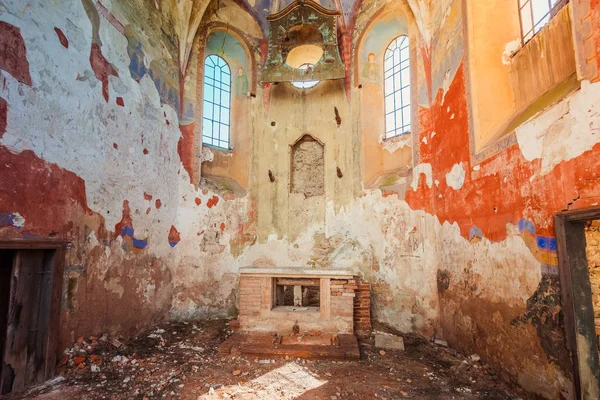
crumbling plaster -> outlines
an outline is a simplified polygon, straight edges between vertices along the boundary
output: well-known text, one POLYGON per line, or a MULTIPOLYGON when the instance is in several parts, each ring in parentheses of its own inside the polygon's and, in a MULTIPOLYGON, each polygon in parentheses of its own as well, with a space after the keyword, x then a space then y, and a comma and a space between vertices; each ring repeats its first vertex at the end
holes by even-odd
POLYGON ((518 143, 524 157, 529 161, 536 159, 542 159, 541 173, 545 174, 552 170, 556 165, 563 161, 575 158, 594 147, 600 140, 600 83, 592 83, 583 80, 581 89, 570 95, 549 109, 541 113, 537 117, 521 125, 516 131, 518 143))
POLYGON ((99 37, 103 54, 119 75, 109 77, 108 103, 103 97, 101 84, 91 71, 89 52, 93 28, 81 3, 31 4, 23 10, 18 2, 4 2, 7 9, 1 15, 3 20, 20 28, 30 67, 32 86, 18 82, 7 72, 2 72, 3 85, 2 98, 7 101, 6 127, 0 142, 0 147, 9 151, 2 162, 26 180, 31 172, 20 167, 22 158, 33 156, 41 160, 30 166, 45 164, 48 175, 71 170, 77 177, 74 182, 82 182, 81 198, 69 198, 69 191, 39 185, 41 181, 13 187, 11 196, 25 196, 20 206, 17 198, 14 210, 0 210, 23 215, 23 220, 12 218, 12 235, 57 235, 72 241, 73 247, 67 253, 64 308, 61 343, 65 343, 81 334, 97 333, 106 330, 132 332, 165 317, 172 305, 176 316, 181 304, 187 304, 180 315, 204 315, 211 310, 228 311, 233 301, 230 295, 237 279, 231 267, 209 269, 198 257, 198 249, 207 254, 206 263, 214 261, 226 245, 222 239, 213 247, 204 239, 208 234, 230 237, 238 227, 246 202, 226 203, 207 191, 199 191, 191 184, 186 170, 181 167, 177 146, 180 136, 177 111, 161 102, 155 85, 147 74, 137 81, 130 77, 126 37, 102 16, 100 22, 99 37), (180 293, 189 276, 203 282, 223 282, 215 291, 180 293), (65 211, 59 214, 53 211, 57 206, 43 210, 48 196, 41 191, 46 189, 65 211), (55 33, 55 25, 77 44, 66 49, 55 33), (19 209, 37 197, 40 209, 19 209), (94 310, 94 305, 104 304, 102 314, 94 310), (50 212, 50 219, 32 214, 50 212), (237 213, 226 214, 234 206, 237 213), (174 228, 178 235, 171 237, 174 228))
MULTIPOLYGON (((119 74, 108 76, 108 103, 90 65, 92 26, 80 3, 32 4, 24 11, 16 0, 6 2, 0 18, 21 29, 31 76, 31 86, 2 70, 7 127, 0 134, 0 159, 13 192, 1 191, 2 235, 58 235, 72 240, 74 246, 68 251, 63 310, 62 343, 105 330, 130 334, 167 316, 177 319, 236 314, 238 268, 251 265, 306 266, 313 263, 352 268, 373 284, 373 317, 399 329, 442 338, 465 353, 477 353, 509 379, 541 397, 554 398, 571 390, 559 305, 546 300, 560 298, 551 214, 563 208, 594 205, 600 200, 595 115, 585 108, 598 102, 590 84, 557 106, 535 117, 518 131, 519 142, 476 166, 471 162, 469 93, 466 82, 464 29, 459 0, 435 8, 435 22, 420 22, 421 26, 437 26, 433 33, 422 33, 416 53, 420 86, 429 92, 414 106, 419 129, 413 144, 418 157, 405 196, 362 187, 363 167, 361 122, 374 116, 359 113, 358 88, 352 87, 349 101, 342 81, 327 81, 303 92, 286 83, 257 89, 256 98, 246 98, 251 131, 248 194, 227 198, 195 185, 176 147, 181 137, 176 109, 161 103, 160 93, 147 75, 137 81, 130 76, 126 38, 102 15, 99 32, 102 53, 119 74), (325 144, 325 193, 319 205, 320 216, 290 214, 290 210, 301 210, 305 199, 289 196, 290 145, 307 132, 325 144), (582 133, 574 123, 557 123, 562 117, 576 118, 588 124, 582 133), (73 45, 65 48, 53 27, 59 27, 73 45), (334 107, 338 108, 341 125, 336 122, 334 107)), ((381 4, 366 1, 356 11, 357 27, 366 27, 381 4)), ((167 47, 154 50, 175 59, 167 47)), ((241 20, 237 13, 224 14, 241 20)))

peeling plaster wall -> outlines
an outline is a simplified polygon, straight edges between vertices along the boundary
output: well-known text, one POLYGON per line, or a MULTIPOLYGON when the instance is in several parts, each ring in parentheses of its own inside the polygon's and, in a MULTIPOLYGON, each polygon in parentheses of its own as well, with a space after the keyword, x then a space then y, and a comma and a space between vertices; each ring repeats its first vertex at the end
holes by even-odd
MULTIPOLYGON (((454 1, 440 27, 434 34, 432 53, 432 105, 419 110, 421 133, 417 151, 419 162, 414 169, 412 189, 406 193, 406 200, 412 209, 434 214, 442 224, 456 226, 458 235, 470 244, 465 248, 457 247, 452 233, 446 231, 437 250, 437 287, 439 307, 439 330, 452 346, 468 354, 477 353, 506 377, 529 392, 547 399, 573 396, 570 354, 565 345, 553 220, 553 214, 559 210, 597 206, 600 199, 600 165, 598 161, 597 104, 595 83, 582 82, 582 88, 552 107, 533 114, 517 128, 517 141, 496 147, 496 154, 481 162, 475 161, 472 134, 473 103, 478 101, 467 84, 465 23, 461 1, 454 1)), ((478 57, 485 59, 486 53, 478 53, 478 57)))
MULTIPOLYGON (((469 88, 463 2, 448 0, 434 4, 409 2, 418 29, 413 32, 416 84, 412 145, 380 149, 397 155, 401 148, 411 149, 414 168, 396 181, 394 190, 364 188, 366 129, 376 115, 361 100, 365 93, 347 72, 346 81, 325 81, 303 92, 286 83, 256 88, 256 97, 246 96, 241 106, 247 131, 247 189, 229 194, 222 183, 203 180, 198 190, 193 164, 222 158, 196 147, 198 126, 178 127, 178 112, 168 100, 169 86, 161 86, 150 73, 132 73, 132 42, 118 26, 137 27, 120 2, 105 2, 106 11, 90 18, 81 3, 20 6, 18 1, 7 1, 0 11, 3 33, 0 60, 3 87, 0 98, 0 235, 14 237, 63 237, 74 242, 67 254, 63 304, 62 343, 105 330, 130 334, 163 318, 183 319, 236 313, 238 268, 252 265, 350 267, 373 285, 373 317, 401 330, 446 339, 451 346, 467 354, 477 353, 503 376, 537 396, 549 399, 572 396, 569 354, 565 347, 552 214, 562 209, 597 206, 600 200, 597 84, 582 81, 582 88, 519 126, 516 139, 482 162, 473 161, 473 97, 469 88), (291 146, 306 133, 323 143, 324 195, 310 197, 290 192, 291 146)), ((252 38, 254 56, 267 56, 258 34, 265 22, 240 15, 241 3, 227 4, 220 20, 252 38)), ((350 25, 358 31, 351 43, 360 43, 360 35, 387 10, 387 4, 367 0, 353 8, 350 25)), ((167 34, 156 40, 149 32, 140 43, 158 43, 143 53, 174 60, 177 37, 167 34)), ((593 25, 600 28, 600 4, 593 2, 593 25)), ((225 177, 236 181, 236 171, 223 169, 225 177)), ((344 55, 344 61, 356 69, 355 57, 344 55)))
POLYGON ((521 28, 518 3, 499 0, 482 1, 462 0, 467 14, 466 21, 469 46, 467 55, 472 101, 474 144, 477 151, 494 145, 494 141, 512 133, 516 127, 538 112, 546 108, 570 91, 575 90, 578 86, 574 79, 576 70, 571 21, 571 3, 565 6, 528 43, 522 44, 521 28))
MULTIPOLYGON (((179 317, 229 313, 234 302, 232 293, 238 279, 230 265, 222 266, 223 259, 217 255, 244 221, 236 216, 246 210, 246 200, 225 203, 213 192, 195 189, 181 163, 178 148, 180 137, 178 110, 165 94, 173 87, 160 80, 164 71, 149 67, 159 58, 176 63, 177 40, 163 14, 154 8, 147 9, 139 2, 82 1, 34 2, 24 7, 21 1, 5 1, 0 7, 0 22, 3 27, 0 55, 1 107, 0 122, 0 237, 33 238, 63 238, 72 242, 72 247, 67 251, 60 341, 62 347, 82 335, 98 334, 106 331, 132 334, 166 317, 169 312, 179 317), (144 57, 135 58, 128 32, 141 32, 146 18, 154 22, 143 27, 146 36, 138 37, 144 48, 144 57), (201 283, 196 291, 181 293, 181 288, 190 277, 201 283)), ((177 64, 162 64, 175 70, 175 89, 178 85, 177 64)))

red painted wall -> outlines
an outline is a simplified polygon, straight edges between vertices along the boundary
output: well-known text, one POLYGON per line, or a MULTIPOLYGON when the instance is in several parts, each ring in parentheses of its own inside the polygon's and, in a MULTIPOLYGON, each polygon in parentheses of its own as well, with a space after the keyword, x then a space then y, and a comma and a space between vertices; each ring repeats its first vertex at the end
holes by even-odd
POLYGON ((469 231, 474 226, 480 227, 485 237, 493 241, 499 241, 507 238, 506 223, 516 224, 523 218, 534 222, 537 234, 554 236, 552 219, 555 212, 568 208, 581 208, 600 202, 600 158, 598 152, 600 145, 576 158, 559 164, 548 174, 540 176, 541 160, 528 161, 524 159, 517 144, 478 165, 481 170, 474 172, 470 161, 469 116, 466 100, 465 67, 461 66, 445 97, 445 103, 441 105, 443 92, 439 91, 431 110, 421 109, 421 137, 428 137, 427 145, 420 140, 421 163, 431 163, 434 182, 439 180, 439 186, 426 187, 425 179, 420 180, 418 191, 408 191, 406 201, 415 209, 422 209, 437 216, 441 222, 458 222, 463 236, 469 239, 469 231), (446 185, 446 175, 457 163, 462 163, 466 173, 464 185, 457 191, 446 185), (432 138, 431 132, 437 132, 432 138))

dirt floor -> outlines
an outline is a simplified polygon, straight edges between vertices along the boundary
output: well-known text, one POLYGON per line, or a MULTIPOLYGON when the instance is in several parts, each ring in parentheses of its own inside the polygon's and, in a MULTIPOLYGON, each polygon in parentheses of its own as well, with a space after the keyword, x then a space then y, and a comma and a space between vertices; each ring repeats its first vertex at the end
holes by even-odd
POLYGON ((466 358, 449 349, 412 335, 404 335, 406 351, 382 351, 374 348, 373 338, 361 342, 361 362, 318 361, 291 359, 249 359, 238 357, 221 358, 217 353, 217 347, 232 333, 226 320, 212 320, 197 322, 164 324, 129 341, 106 336, 81 339, 61 359, 60 376, 25 393, 7 395, 5 400, 28 399, 61 400, 66 399, 185 399, 200 400, 233 399, 303 399, 331 399, 518 399, 475 355, 466 358))

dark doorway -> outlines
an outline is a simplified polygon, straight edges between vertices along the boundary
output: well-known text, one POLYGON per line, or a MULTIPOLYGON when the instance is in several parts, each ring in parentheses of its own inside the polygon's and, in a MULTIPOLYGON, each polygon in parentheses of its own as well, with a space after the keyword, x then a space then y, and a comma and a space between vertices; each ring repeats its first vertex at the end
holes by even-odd
MULTIPOLYGON (((8 317, 11 281, 13 263, 15 252, 14 250, 0 250, 0 360, 4 360, 4 353, 6 342, 7 325, 8 317)), ((0 394, 4 394, 9 392, 10 388, 0 387, 0 394)), ((2 382, 2 375, 3 369, 2 367, 3 363, 0 363, 0 382, 2 382)))
MULTIPOLYGON (((62 253, 62 248, 35 248, 36 244, 28 245, 22 242, 16 244, 33 248, 1 248, 8 245, 0 241, 0 395, 21 390, 33 384, 42 382, 53 376, 56 357, 57 332, 60 309, 60 293, 62 281, 62 263, 58 262, 62 253)), ((36 245, 42 246, 41 242, 36 245)))
POLYGON ((594 307, 595 302, 591 276, 595 267, 593 258, 588 261, 588 255, 592 255, 594 250, 587 244, 594 238, 589 228, 595 225, 592 221, 600 219, 600 209, 587 209, 561 212, 555 215, 555 228, 557 241, 561 287, 567 343, 571 352, 574 366, 573 373, 577 399, 600 399, 600 371, 594 307))

